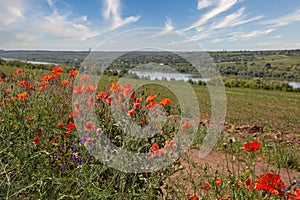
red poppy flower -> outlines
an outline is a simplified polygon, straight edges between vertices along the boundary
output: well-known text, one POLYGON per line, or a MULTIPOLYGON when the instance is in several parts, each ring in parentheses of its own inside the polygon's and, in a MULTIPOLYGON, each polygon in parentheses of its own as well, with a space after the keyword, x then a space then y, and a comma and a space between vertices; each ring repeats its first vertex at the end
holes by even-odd
POLYGON ((127 114, 130 115, 132 115, 136 112, 134 111, 136 110, 133 109, 129 110, 127 114))
POLYGON ((254 142, 250 142, 246 144, 241 148, 245 149, 248 153, 249 152, 255 151, 260 149, 260 143, 257 141, 252 141, 254 142))
POLYGON ((118 82, 114 82, 110 84, 110 91, 114 91, 119 85, 119 83, 118 82))
POLYGON ((64 123, 60 123, 56 125, 59 127, 64 127, 66 125, 64 123))
POLYGON ((76 127, 75 124, 76 123, 69 123, 67 126, 67 130, 71 131, 72 130, 76 127))
POLYGON ((52 68, 52 74, 61 73, 62 73, 63 69, 59 66, 58 66, 54 68, 52 68))
POLYGON ((25 70, 20 69, 16 70, 16 72, 17 74, 21 74, 25 72, 23 71, 25 70))
POLYGON ((156 99, 156 95, 152 94, 151 95, 147 97, 146 102, 148 103, 152 102, 156 99))
POLYGON ((78 86, 74 89, 74 93, 79 95, 83 93, 85 88, 85 86, 78 86))
POLYGON ((67 80, 63 80, 62 82, 61 80, 61 85, 62 87, 67 86, 71 86, 71 83, 67 80))
POLYGON ((32 121, 34 119, 33 116, 29 116, 28 119, 28 120, 32 121))
POLYGON ((83 75, 85 76, 80 77, 80 81, 86 81, 88 79, 88 75, 83 75))
POLYGON ((171 102, 169 98, 165 98, 161 100, 160 103, 161 106, 165 106, 171 104, 171 102))
POLYGON ((93 91, 97 90, 97 86, 93 85, 87 85, 86 87, 86 91, 89 92, 95 92, 93 91))
POLYGON ((201 186, 201 189, 209 189, 210 188, 210 184, 206 183, 205 185, 201 186))
POLYGON ((189 121, 188 121, 182 125, 181 128, 183 130, 189 129, 187 128, 191 125, 189 121))
POLYGON ((93 122, 90 121, 86 122, 86 123, 84 127, 86 131, 90 132, 95 129, 95 124, 93 122))
POLYGON ((142 99, 143 98, 135 98, 137 99, 133 102, 136 103, 141 103, 142 99))
POLYGON ((152 144, 152 150, 154 151, 158 151, 159 147, 157 143, 153 143, 155 144, 152 144))
POLYGON ((74 78, 78 75, 79 71, 77 70, 71 70, 68 75, 69 77, 74 78))
POLYGON ((22 92, 24 93, 18 94, 17 93, 16 98, 19 99, 25 99, 30 95, 26 92, 22 92))
POLYGON ((110 104, 112 100, 112 96, 108 96, 110 97, 107 97, 106 102, 110 104))
POLYGON ((263 190, 271 194, 275 194, 281 196, 282 198, 283 194, 283 190, 285 189, 285 186, 281 179, 280 175, 276 174, 266 173, 268 174, 263 174, 258 177, 255 181, 255 189, 259 191, 262 190, 263 190))
POLYGON ((36 145, 40 144, 39 139, 38 137, 34 137, 33 141, 35 145, 36 143, 36 145))
POLYGON ((190 194, 186 195, 188 196, 188 200, 198 200, 199 199, 198 196, 190 194))
POLYGON ((157 102, 150 102, 147 106, 148 110, 150 110, 157 106, 157 102))
POLYGON ((215 183, 218 187, 219 186, 222 184, 222 179, 218 177, 217 176, 215 183))

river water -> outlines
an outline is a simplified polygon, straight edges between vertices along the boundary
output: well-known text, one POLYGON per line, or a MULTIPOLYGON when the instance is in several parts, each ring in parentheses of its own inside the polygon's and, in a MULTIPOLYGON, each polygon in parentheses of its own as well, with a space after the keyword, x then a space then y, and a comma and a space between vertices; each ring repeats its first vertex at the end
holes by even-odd
MULTIPOLYGON (((199 77, 196 76, 198 75, 188 74, 175 73, 165 72, 147 71, 139 71, 131 70, 130 73, 135 73, 140 78, 146 78, 150 80, 168 80, 187 81, 191 79, 192 81, 197 82, 200 80, 205 82, 211 79, 206 79, 199 77)), ((295 88, 300 88, 300 82, 288 82, 289 84, 295 88)))

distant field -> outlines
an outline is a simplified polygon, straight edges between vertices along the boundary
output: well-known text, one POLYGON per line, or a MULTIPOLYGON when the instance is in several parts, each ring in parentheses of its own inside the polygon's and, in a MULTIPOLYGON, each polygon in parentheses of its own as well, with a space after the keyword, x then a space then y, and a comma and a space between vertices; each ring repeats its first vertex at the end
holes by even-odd
MULTIPOLYGON (((227 112, 226 121, 227 121, 236 125, 259 125, 264 127, 264 131, 273 131, 277 132, 279 131, 291 133, 300 133, 300 93, 286 92, 239 88, 226 88, 227 104, 227 112)), ((211 104, 208 90, 206 86, 199 86, 195 84, 193 87, 199 101, 200 109, 203 118, 208 118, 204 116, 210 114, 211 104)), ((160 97, 169 97, 172 99, 176 98, 170 90, 156 84, 147 85, 147 93, 159 91, 160 97)), ((118 80, 114 77, 107 77, 103 76, 103 82, 110 82, 118 80)))

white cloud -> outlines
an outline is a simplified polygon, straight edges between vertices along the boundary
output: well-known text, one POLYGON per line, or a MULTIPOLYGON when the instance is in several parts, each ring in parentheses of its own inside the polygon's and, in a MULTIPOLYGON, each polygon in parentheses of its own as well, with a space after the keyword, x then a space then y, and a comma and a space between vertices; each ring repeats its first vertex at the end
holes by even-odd
POLYGON ((300 8, 297 9, 297 10, 290 14, 274 19, 268 20, 262 23, 263 24, 267 25, 271 25, 273 27, 278 27, 287 25, 294 22, 300 21, 300 8))
POLYGON ((232 27, 240 25, 254 21, 262 18, 262 16, 257 16, 249 19, 245 19, 245 8, 243 7, 237 11, 233 13, 228 15, 222 20, 216 23, 212 24, 212 28, 215 29, 219 29, 223 28, 232 27))
POLYGON ((212 6, 217 4, 218 1, 216 0, 198 0, 198 4, 197 8, 200 10, 204 8, 212 6))
POLYGON ((120 0, 104 0, 105 4, 105 9, 104 9, 102 14, 105 20, 110 22, 111 24, 111 30, 114 30, 123 26, 130 23, 137 22, 140 18, 140 16, 131 16, 124 18, 121 17, 120 11, 120 7, 121 5, 120 0))
POLYGON ((246 33, 242 35, 241 34, 241 38, 248 39, 256 37, 263 35, 268 34, 274 31, 275 30, 277 29, 268 29, 266 30, 257 30, 247 33, 246 33))
POLYGON ((91 31, 89 25, 92 25, 91 24, 88 20, 87 16, 82 16, 78 18, 74 18, 70 19, 68 14, 63 15, 59 13, 53 1, 51 0, 47 0, 48 5, 52 8, 53 12, 51 15, 45 16, 36 24, 36 28, 42 33, 51 35, 57 38, 66 39, 74 39, 85 40, 89 38, 97 35, 99 33, 91 31))
POLYGON ((12 0, 8 1, 4 0, 0 0, 0 29, 5 29, 3 28, 9 26, 24 17, 24 13, 26 8, 26 4, 24 4, 24 1, 20 0, 12 0))
MULTIPOLYGON (((207 22, 211 19, 220 14, 228 10, 234 5, 240 1, 238 0, 215 0, 213 4, 212 3, 208 5, 216 5, 215 6, 215 8, 214 8, 210 11, 205 14, 197 21, 188 27, 183 30, 184 31, 186 31, 197 28, 197 27, 201 26, 207 22)), ((209 4, 205 4, 207 5, 209 4)))

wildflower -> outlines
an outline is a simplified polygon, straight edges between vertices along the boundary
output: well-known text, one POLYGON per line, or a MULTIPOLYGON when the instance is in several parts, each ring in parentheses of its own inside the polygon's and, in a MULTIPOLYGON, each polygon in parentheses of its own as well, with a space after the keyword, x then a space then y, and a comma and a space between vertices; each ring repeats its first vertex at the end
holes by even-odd
POLYGON ((210 184, 207 183, 199 188, 203 189, 209 189, 210 188, 210 184))
POLYGON ((147 103, 153 102, 156 98, 156 95, 152 94, 148 96, 146 100, 147 103))
POLYGON ((78 75, 79 71, 77 70, 71 70, 68 75, 69 77, 74 78, 78 75))
POLYGON ((96 98, 99 99, 99 98, 103 100, 107 97, 107 93, 106 93, 102 91, 100 93, 96 95, 96 98))
POLYGON ((95 129, 95 124, 93 122, 90 121, 86 122, 86 123, 84 127, 86 131, 90 132, 95 129))
POLYGON ((280 175, 276 174, 266 173, 268 174, 263 174, 258 177, 255 181, 255 189, 259 191, 262 190, 263 190, 271 194, 275 194, 281 196, 282 198, 283 194, 283 190, 285 189, 285 186, 281 179, 280 175))
POLYGON ((25 70, 20 69, 16 70, 16 72, 17 74, 21 74, 25 72, 23 71, 25 70))
POLYGON ((114 82, 110 84, 110 91, 114 91, 119 85, 119 83, 118 82, 114 82))
POLYGON ((71 86, 71 84, 68 80, 65 80, 61 81, 61 86, 63 87, 67 86, 71 86))
POLYGON ((88 79, 88 75, 83 75, 85 76, 80 77, 80 81, 86 81, 88 79))
POLYGON ((159 144, 156 143, 152 144, 152 150, 154 151, 158 151, 159 146, 157 145, 159 144))
POLYGON ((136 101, 135 99, 134 103, 141 103, 142 99, 141 96, 140 98, 136 98, 136 101))
POLYGON ((67 130, 71 131, 72 130, 76 127, 75 124, 76 123, 69 123, 67 126, 67 130))
POLYGON ((34 119, 33 116, 29 116, 28 119, 28 120, 32 121, 34 119))
POLYGON ((237 188, 239 188, 243 185, 242 181, 238 181, 237 184, 237 188))
POLYGON ((215 182, 216 186, 220 186, 222 183, 222 179, 218 177, 217 177, 215 182))
POLYGON ((59 66, 52 68, 52 74, 62 73, 63 69, 59 66))
POLYGON ((57 138, 50 140, 51 143, 54 143, 59 139, 57 138))
POLYGON ((74 152, 75 151, 77 150, 76 146, 71 146, 71 148, 74 152))
POLYGON ((157 102, 150 102, 147 106, 148 110, 150 110, 157 106, 157 102))
POLYGON ((84 146, 88 146, 91 145, 94 140, 94 138, 88 137, 87 137, 84 143, 84 146))
POLYGON ((87 101, 87 105, 89 106, 93 106, 94 104, 94 100, 93 96, 90 95, 87 101))
POLYGON ((134 106, 132 107, 140 109, 142 107, 141 103, 134 103, 134 106))
POLYGON ((101 128, 97 128, 99 129, 96 129, 96 134, 97 136, 101 134, 102 133, 102 129, 101 128))
POLYGON ((61 156, 59 155, 61 154, 57 153, 55 154, 56 158, 59 158, 61 156))
POLYGON ((244 149, 248 152, 252 152, 260 149, 260 143, 257 141, 252 141, 254 142, 250 142, 246 144, 241 148, 244 149))
POLYGON ((108 96, 110 97, 107 97, 106 102, 110 104, 112 100, 112 96, 108 96))
POLYGON ((173 151, 175 146, 176 146, 176 142, 173 140, 168 140, 166 141, 165 142, 165 148, 168 148, 173 151))
POLYGON ((1 76, 0 79, 0 83, 3 81, 1 76))
POLYGON ((290 193, 292 192, 287 193, 287 196, 286 194, 287 198, 287 199, 298 200, 300 199, 300 188, 296 188, 295 193, 296 194, 290 193))
POLYGON ((165 98, 161 100, 160 103, 161 106, 165 106, 171 104, 171 102, 169 98, 165 98))
POLYGON ((66 166, 62 166, 61 171, 63 172, 68 168, 66 166))
POLYGON ((198 196, 190 194, 186 195, 188 196, 188 200, 198 200, 199 199, 198 196))
POLYGON ((66 125, 64 123, 60 123, 56 125, 59 127, 64 127, 66 125))
POLYGON ((93 85, 87 85, 86 87, 86 91, 89 92, 93 92, 97 90, 97 86, 93 85))
POLYGON ((128 111, 127 115, 132 115, 136 112, 134 111, 136 110, 132 109, 128 111))
POLYGON ((24 93, 18 94, 17 93, 16 98, 19 99, 25 99, 30 95, 26 92, 22 92, 24 93))
POLYGON ((72 163, 73 162, 75 162, 79 159, 77 157, 73 155, 71 158, 72 163))
POLYGON ((36 145, 40 144, 39 139, 39 137, 34 137, 33 141, 35 145, 36 143, 36 145))
POLYGON ((83 93, 85 88, 85 86, 78 86, 74 89, 74 93, 79 95, 83 93))
POLYGON ((189 121, 188 121, 182 125, 181 128, 183 130, 187 130, 190 125, 191 125, 189 121))

